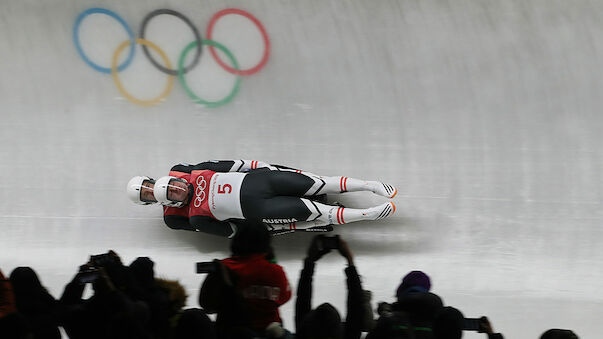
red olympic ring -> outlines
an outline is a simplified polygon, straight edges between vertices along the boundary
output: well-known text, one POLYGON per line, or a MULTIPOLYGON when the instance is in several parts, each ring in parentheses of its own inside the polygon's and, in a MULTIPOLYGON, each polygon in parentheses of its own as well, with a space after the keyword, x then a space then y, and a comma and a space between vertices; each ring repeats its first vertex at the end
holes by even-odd
POLYGON ((270 42, 266 31, 258 19, 256 18, 248 12, 239 9, 231 8, 222 10, 214 14, 207 27, 206 35, 208 40, 212 40, 213 29, 217 20, 223 16, 230 14, 237 14, 247 18, 253 22, 259 30, 262 36, 263 42, 264 40, 265 50, 263 56, 259 63, 255 66, 248 69, 238 70, 231 67, 220 59, 213 46, 208 46, 210 52, 218 64, 229 73, 241 76, 246 76, 251 75, 259 71, 265 65, 268 60, 270 52, 270 42))

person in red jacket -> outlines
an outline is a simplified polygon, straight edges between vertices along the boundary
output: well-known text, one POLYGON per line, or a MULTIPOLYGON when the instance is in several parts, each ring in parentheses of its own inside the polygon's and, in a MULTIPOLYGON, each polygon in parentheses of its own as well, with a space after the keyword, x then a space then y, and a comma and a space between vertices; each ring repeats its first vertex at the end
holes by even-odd
POLYGON ((164 205, 164 221, 169 228, 205 232, 229 237, 235 234, 238 223, 244 220, 258 221, 268 224, 273 233, 288 233, 296 230, 317 231, 331 231, 333 225, 339 225, 355 221, 383 219, 395 213, 395 205, 390 201, 374 207, 359 209, 327 204, 324 198, 328 194, 361 191, 368 191, 392 199, 397 193, 396 187, 376 181, 369 181, 339 176, 327 177, 276 165, 270 165, 259 161, 234 160, 230 161, 209 161, 194 165, 180 164, 173 167, 168 176, 164 176, 156 181, 149 177, 138 176, 131 179, 127 186, 128 194, 133 201, 143 205, 158 202, 164 205))
POLYGON ((28 338, 33 337, 33 333, 27 321, 20 312, 18 312, 15 295, 11 281, 4 276, 2 271, 0 269, 0 338, 28 338))
POLYGON ((279 313, 279 307, 291 299, 292 291, 286 275, 282 267, 274 262, 274 258, 270 242, 270 235, 266 227, 261 223, 247 221, 234 236, 231 242, 231 257, 214 262, 215 268, 207 277, 202 285, 199 296, 199 304, 209 313, 217 313, 216 325, 220 337, 233 338, 264 336, 267 328, 275 323, 282 324, 282 320, 279 313))
POLYGON ((9 279, 4 276, 2 271, 0 269, 0 319, 6 316, 17 312, 14 293, 12 285, 9 279))

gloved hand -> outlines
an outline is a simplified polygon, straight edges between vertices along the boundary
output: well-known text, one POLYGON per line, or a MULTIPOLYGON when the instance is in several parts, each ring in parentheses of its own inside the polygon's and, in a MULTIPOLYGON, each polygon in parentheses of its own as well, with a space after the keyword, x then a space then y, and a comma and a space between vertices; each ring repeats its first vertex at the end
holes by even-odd
POLYGON ((489 320, 486 316, 483 316, 479 318, 479 326, 478 333, 482 333, 493 334, 493 329, 489 320))
POLYGON ((345 258, 347 259, 349 267, 354 265, 352 252, 350 250, 347 244, 343 239, 339 238, 339 245, 338 250, 341 255, 345 258))
POLYGON ((379 302, 378 305, 377 309, 377 313, 381 316, 390 316, 393 311, 391 304, 390 304, 386 302, 379 302))
POLYGON ((308 249, 307 256, 307 258, 313 262, 314 262, 320 259, 325 254, 330 252, 330 249, 322 247, 322 239, 326 236, 322 235, 318 235, 313 238, 311 243, 308 249))

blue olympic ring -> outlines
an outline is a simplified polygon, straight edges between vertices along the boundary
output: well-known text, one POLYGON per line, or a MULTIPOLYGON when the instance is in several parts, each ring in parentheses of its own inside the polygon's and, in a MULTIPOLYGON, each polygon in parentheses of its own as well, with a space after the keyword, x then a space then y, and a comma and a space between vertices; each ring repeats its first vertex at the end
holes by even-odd
POLYGON ((129 66, 129 65, 133 59, 135 51, 136 39, 134 34, 124 19, 114 12, 103 8, 91 8, 82 12, 77 18, 74 25, 73 36, 74 43, 78 52, 85 62, 94 69, 102 73, 111 74, 111 67, 103 67, 96 64, 87 57, 82 48, 79 39, 79 27, 84 18, 91 14, 105 14, 115 19, 124 27, 128 34, 130 42, 130 50, 127 58, 116 70, 121 71, 129 66))

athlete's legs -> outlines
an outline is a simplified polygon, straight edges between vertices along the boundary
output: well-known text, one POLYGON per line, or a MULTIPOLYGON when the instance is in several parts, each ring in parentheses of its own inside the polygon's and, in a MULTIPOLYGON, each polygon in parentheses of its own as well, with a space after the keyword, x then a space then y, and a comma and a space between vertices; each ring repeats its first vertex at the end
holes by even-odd
POLYGON ((321 224, 325 225, 332 224, 339 225, 357 221, 368 220, 376 220, 385 218, 393 214, 395 210, 395 206, 391 201, 374 207, 362 209, 348 208, 337 206, 327 205, 315 202, 302 198, 302 202, 307 206, 312 213, 305 221, 321 221, 321 224))
POLYGON ((395 210, 395 206, 391 201, 374 207, 362 209, 346 208, 338 206, 327 205, 315 202, 305 198, 285 197, 276 197, 269 199, 264 199, 256 203, 252 213, 244 214, 245 218, 250 219, 260 220, 275 226, 278 224, 286 224, 286 226, 293 226, 297 229, 302 229, 327 225, 339 225, 357 221, 368 220, 376 220, 385 218, 393 214, 395 210))
POLYGON ((283 174, 270 179, 275 183, 275 188, 288 188, 296 182, 303 182, 303 185, 298 185, 296 192, 303 190, 302 196, 310 196, 324 194, 330 194, 360 191, 369 191, 388 198, 393 198, 397 193, 396 187, 376 181, 370 181, 340 176, 319 176, 312 173, 301 171, 272 171, 283 174), (308 179, 312 180, 312 185, 308 188, 308 179), (305 177, 306 179, 300 179, 305 177))
POLYGON ((253 201, 248 201, 242 205, 243 209, 243 214, 246 219, 255 220, 260 220, 267 223, 275 223, 279 224, 284 223, 307 220, 311 217, 313 213, 303 201, 299 197, 281 196, 277 196, 272 198, 262 199, 257 199, 253 201))
POLYGON ((267 198, 277 196, 284 196, 301 197, 312 188, 315 183, 314 178, 291 171, 277 171, 265 170, 263 171, 254 171, 249 173, 244 180, 242 189, 243 193, 267 198))
POLYGON ((320 178, 325 184, 323 188, 317 192, 318 194, 325 193, 337 193, 361 191, 369 191, 388 198, 392 198, 396 195, 397 191, 393 186, 376 181, 366 181, 359 179, 338 176, 328 177, 321 176, 320 178))
POLYGON ((260 220, 270 224, 282 224, 297 223, 297 229, 334 224, 343 224, 356 221, 382 219, 394 213, 395 209, 394 204, 390 202, 370 208, 362 209, 347 208, 320 203, 301 196, 315 196, 319 194, 366 190, 392 197, 396 193, 395 188, 375 181, 365 181, 343 177, 321 177, 297 171, 261 171, 248 173, 241 186, 241 206, 244 218, 252 220, 260 220), (389 194, 385 191, 389 189, 389 194))

